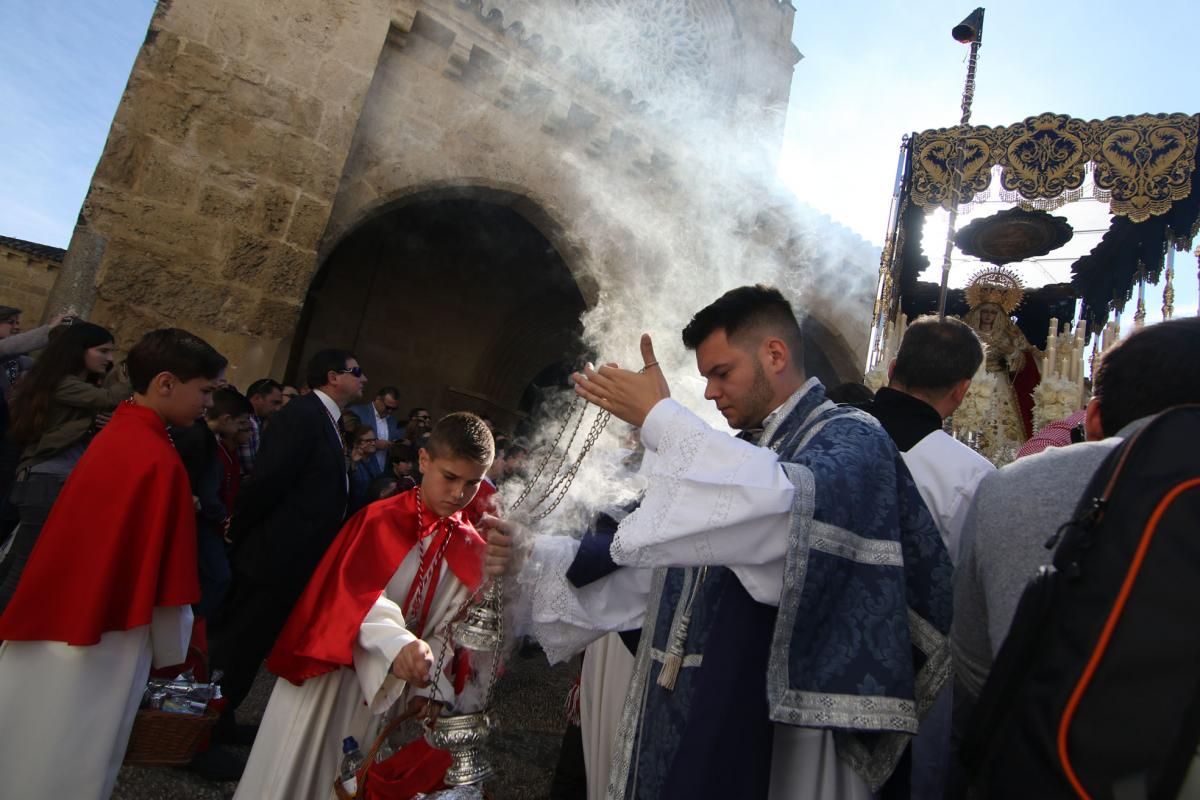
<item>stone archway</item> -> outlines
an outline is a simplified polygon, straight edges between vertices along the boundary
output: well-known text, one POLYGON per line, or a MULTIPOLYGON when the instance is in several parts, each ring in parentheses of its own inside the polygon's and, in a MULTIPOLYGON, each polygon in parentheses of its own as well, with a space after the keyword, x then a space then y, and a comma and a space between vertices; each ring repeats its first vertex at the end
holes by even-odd
POLYGON ((579 284, 545 231, 548 222, 531 209, 523 209, 519 196, 485 190, 455 189, 410 195, 374 211, 340 239, 325 258, 308 293, 286 373, 299 381, 309 355, 328 346, 353 350, 369 376, 368 393, 390 383, 401 388, 401 407, 424 406, 438 413, 464 409, 485 413, 507 428, 522 418, 528 388, 537 376, 580 355, 580 319, 595 291, 579 284))

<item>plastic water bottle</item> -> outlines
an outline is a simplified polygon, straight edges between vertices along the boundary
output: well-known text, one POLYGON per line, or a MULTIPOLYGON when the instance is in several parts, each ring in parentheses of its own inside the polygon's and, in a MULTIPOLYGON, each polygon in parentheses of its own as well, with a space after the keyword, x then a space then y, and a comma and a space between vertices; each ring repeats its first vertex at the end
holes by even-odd
POLYGON ((346 737, 343 741, 343 757, 339 770, 338 779, 342 787, 349 796, 353 797, 357 791, 357 781, 358 773, 364 764, 365 758, 360 750, 357 742, 354 737, 346 737))

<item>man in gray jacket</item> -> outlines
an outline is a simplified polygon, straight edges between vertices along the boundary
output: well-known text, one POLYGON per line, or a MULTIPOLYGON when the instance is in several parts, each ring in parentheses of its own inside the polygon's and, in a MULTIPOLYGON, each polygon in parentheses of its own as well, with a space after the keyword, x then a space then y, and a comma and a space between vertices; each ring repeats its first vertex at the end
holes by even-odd
POLYGON ((1195 355, 1200 351, 1200 317, 1161 322, 1133 333, 1105 355, 1094 376, 1094 394, 1086 409, 1086 442, 1055 448, 1017 461, 983 478, 978 487, 962 533, 960 554, 954 578, 955 587, 952 650, 956 678, 955 705, 976 699, 1008 630, 1025 585, 1054 555, 1044 544, 1069 519, 1096 469, 1109 453, 1152 416, 1175 405, 1200 403, 1200 372, 1195 355))

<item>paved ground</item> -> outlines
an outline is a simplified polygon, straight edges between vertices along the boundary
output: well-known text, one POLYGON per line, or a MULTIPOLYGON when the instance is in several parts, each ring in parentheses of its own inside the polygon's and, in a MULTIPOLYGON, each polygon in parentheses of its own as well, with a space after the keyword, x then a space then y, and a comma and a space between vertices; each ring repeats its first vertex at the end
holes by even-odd
MULTIPOLYGON (((492 739, 492 756, 500 774, 487 783, 487 788, 496 800, 535 800, 548 797, 565 725, 564 704, 569 689, 578 671, 578 661, 550 668, 541 652, 528 657, 513 654, 508 671, 497 684, 495 704, 501 727, 492 739)), ((121 770, 113 796, 114 800, 223 800, 233 797, 236 783, 213 784, 183 770, 168 768, 125 767, 121 770)), ((240 721, 255 722, 260 718, 274 680, 263 671, 239 715, 240 721)))

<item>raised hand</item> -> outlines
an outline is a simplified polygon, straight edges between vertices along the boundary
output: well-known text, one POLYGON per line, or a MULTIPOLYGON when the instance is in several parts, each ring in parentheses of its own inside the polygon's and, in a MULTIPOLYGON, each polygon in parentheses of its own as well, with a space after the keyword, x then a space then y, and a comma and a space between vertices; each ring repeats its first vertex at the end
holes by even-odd
POLYGON ((643 334, 640 343, 644 366, 640 372, 625 370, 614 364, 605 365, 596 370, 589 365, 582 373, 575 373, 572 377, 576 385, 576 393, 589 402, 609 412, 623 421, 640 428, 651 409, 660 401, 670 396, 670 389, 653 350, 650 334, 643 334))

